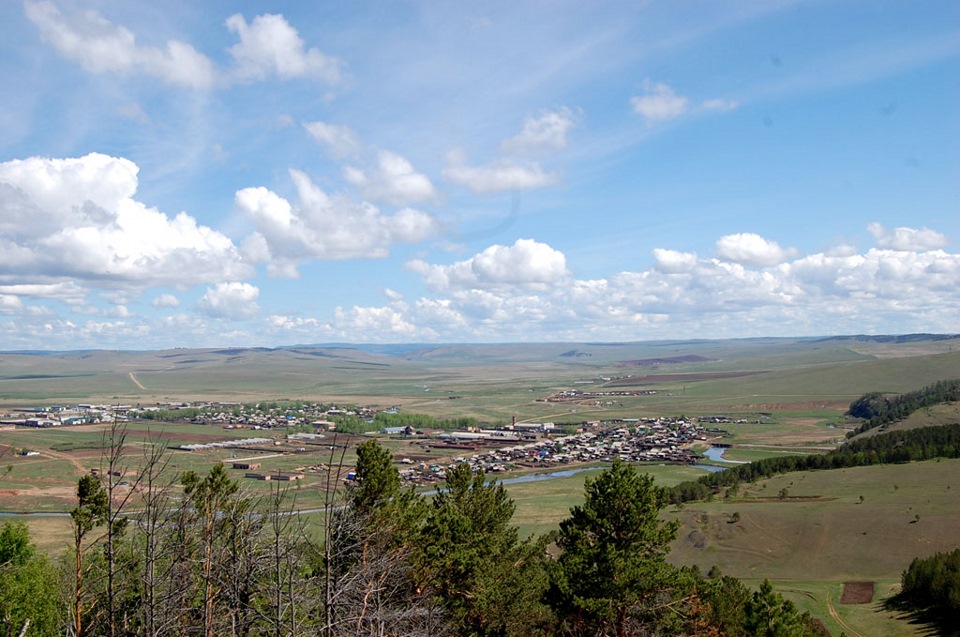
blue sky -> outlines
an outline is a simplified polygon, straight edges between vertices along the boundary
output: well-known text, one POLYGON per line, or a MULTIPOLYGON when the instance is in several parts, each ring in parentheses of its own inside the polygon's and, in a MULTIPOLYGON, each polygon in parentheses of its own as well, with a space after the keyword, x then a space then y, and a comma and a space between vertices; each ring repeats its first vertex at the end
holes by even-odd
POLYGON ((0 349, 140 349, 347 342, 473 342, 634 340, 960 331, 960 6, 955 2, 732 1, 728 2, 189 2, 135 3, 118 0, 31 0, 0 5, 0 260, 0 349))

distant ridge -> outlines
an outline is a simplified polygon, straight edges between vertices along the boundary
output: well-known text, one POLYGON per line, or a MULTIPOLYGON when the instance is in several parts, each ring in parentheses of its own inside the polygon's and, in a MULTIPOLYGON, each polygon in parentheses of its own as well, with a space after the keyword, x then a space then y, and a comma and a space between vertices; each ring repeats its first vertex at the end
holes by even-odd
POLYGON ((814 340, 813 342, 846 341, 872 342, 881 343, 907 343, 925 341, 939 341, 960 339, 960 334, 941 334, 915 333, 917 334, 893 335, 850 335, 825 337, 814 340))

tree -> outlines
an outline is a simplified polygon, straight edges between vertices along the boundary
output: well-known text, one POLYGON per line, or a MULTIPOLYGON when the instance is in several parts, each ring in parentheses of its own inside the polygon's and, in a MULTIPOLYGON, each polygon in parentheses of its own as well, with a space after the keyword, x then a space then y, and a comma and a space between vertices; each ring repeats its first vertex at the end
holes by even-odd
POLYGON ((667 505, 665 491, 654 486, 651 476, 638 474, 633 466, 617 461, 597 478, 586 480, 584 505, 572 507, 570 517, 561 522, 556 542, 562 553, 550 570, 550 587, 547 598, 565 629, 577 635, 625 635, 639 625, 655 623, 659 612, 673 603, 671 595, 675 582, 676 569, 667 564, 665 559, 679 526, 679 521, 662 522, 657 515, 667 505))
POLYGON ((432 589, 440 598, 456 634, 473 636, 496 635, 533 635, 542 627, 545 609, 539 604, 546 583, 543 563, 544 547, 542 543, 519 540, 517 529, 510 524, 515 506, 503 486, 495 483, 487 484, 482 470, 473 475, 469 463, 461 463, 447 473, 445 487, 434 498, 418 542, 419 587, 432 589))
POLYGON ((225 514, 230 501, 239 489, 238 483, 230 479, 222 463, 218 463, 213 467, 208 475, 204 478, 191 471, 184 474, 181 479, 188 502, 192 507, 197 520, 201 552, 201 565, 203 633, 205 637, 215 637, 216 631, 215 620, 217 616, 215 608, 223 592, 219 580, 220 575, 217 571, 219 553, 223 541, 228 539, 225 532, 232 517, 225 514))
POLYGON ((783 599, 782 595, 775 592, 769 580, 765 579, 760 588, 745 605, 745 618, 744 627, 749 635, 760 637, 802 637, 808 633, 807 626, 803 616, 796 609, 792 602, 783 599))
POLYGON ((35 555, 35 547, 30 541, 29 532, 25 524, 21 522, 5 522, 0 529, 0 567, 10 566, 17 567, 21 566, 35 555))
POLYGON ((37 553, 25 525, 19 522, 6 522, 0 529, 0 628, 5 636, 26 631, 33 637, 51 637, 62 634, 62 619, 65 614, 60 598, 55 594, 58 584, 57 573, 45 556, 37 553))
POLYGON ((368 440, 357 447, 356 481, 357 485, 352 492, 351 505, 357 512, 366 513, 383 506, 400 493, 400 480, 398 472, 392 463, 392 455, 374 440, 368 440))
POLYGON ((432 591, 416 585, 413 574, 413 559, 426 511, 423 499, 411 490, 401 491, 399 476, 389 453, 373 440, 360 445, 357 450, 356 479, 344 497, 345 506, 328 506, 324 554, 324 637, 372 635, 440 635, 436 625, 442 622, 442 614, 436 612, 432 591))
POLYGON ((78 504, 70 513, 74 534, 74 578, 72 612, 73 612, 72 623, 73 637, 82 637, 86 634, 84 622, 88 595, 85 589, 85 578, 89 569, 84 560, 86 552, 89 547, 84 544, 88 535, 93 529, 107 523, 109 516, 108 495, 97 477, 92 475, 84 475, 78 480, 77 495, 78 504))

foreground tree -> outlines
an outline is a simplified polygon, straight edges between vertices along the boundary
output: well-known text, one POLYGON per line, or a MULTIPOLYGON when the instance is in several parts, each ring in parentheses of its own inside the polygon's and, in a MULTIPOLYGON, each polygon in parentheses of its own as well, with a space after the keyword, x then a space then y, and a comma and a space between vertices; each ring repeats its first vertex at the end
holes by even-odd
POLYGON ((0 629, 3 635, 17 635, 23 632, 33 637, 51 637, 62 634, 62 619, 65 614, 65 609, 56 593, 58 577, 55 568, 44 555, 37 553, 25 525, 19 522, 6 522, 0 529, 0 629))
MULTIPOLYGON (((239 484, 230 478, 221 462, 214 466, 205 478, 189 470, 181 477, 185 498, 185 504, 189 507, 187 524, 194 529, 199 549, 201 597, 202 601, 201 612, 204 637, 214 637, 218 634, 216 620, 225 614, 219 607, 221 601, 226 596, 223 583, 227 580, 227 569, 235 570, 236 565, 224 564, 224 556, 235 537, 232 524, 238 518, 234 515, 237 506, 242 506, 240 499, 234 497, 239 490, 239 484)), ((244 510, 241 516, 250 512, 244 510)))
POLYGON ((782 595, 775 592, 769 580, 765 579, 759 590, 755 592, 745 607, 745 619, 744 626, 746 634, 761 637, 801 637, 817 633, 811 632, 808 619, 797 611, 792 602, 783 599, 782 595))
POLYGON ((638 634, 641 627, 656 624, 660 616, 678 602, 677 570, 666 563, 669 545, 676 536, 679 521, 666 522, 659 519, 658 513, 666 504, 665 492, 654 486, 652 477, 638 474, 634 467, 616 460, 609 470, 585 483, 585 504, 571 508, 571 516, 561 522, 556 544, 562 552, 550 570, 550 588, 546 598, 558 616, 561 631, 568 634, 597 636, 638 634))
POLYGON ((323 634, 332 637, 336 635, 445 635, 443 616, 437 607, 432 592, 416 586, 413 575, 416 540, 426 511, 423 499, 411 491, 401 491, 399 475, 392 463, 391 454, 374 441, 367 441, 357 448, 356 479, 344 495, 345 505, 333 508, 329 516, 327 542, 324 552, 325 628, 323 634))
POLYGON ((72 637, 83 637, 86 633, 86 613, 96 605, 96 599, 88 589, 86 577, 91 569, 91 565, 86 559, 87 554, 92 545, 88 540, 89 534, 96 528, 106 523, 109 518, 108 494, 97 476, 85 475, 79 479, 77 490, 77 505, 70 513, 73 526, 74 578, 72 596, 72 637))
POLYGON ((515 506, 502 485, 486 483, 484 473, 480 471, 474 475, 469 464, 463 462, 448 472, 445 488, 435 496, 419 541, 420 587, 433 589, 442 601, 455 634, 475 636, 492 635, 536 635, 546 623, 546 609, 539 604, 546 583, 543 542, 519 541, 517 528, 510 524, 515 506))

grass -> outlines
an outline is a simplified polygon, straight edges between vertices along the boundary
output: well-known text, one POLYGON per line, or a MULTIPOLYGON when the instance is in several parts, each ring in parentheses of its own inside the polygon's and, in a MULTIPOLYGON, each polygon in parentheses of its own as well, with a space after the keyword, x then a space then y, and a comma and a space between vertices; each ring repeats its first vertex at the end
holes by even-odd
MULTIPOLYGON (((802 581, 780 580, 772 582, 777 590, 796 605, 801 612, 808 612, 823 622, 832 635, 845 634, 849 637, 882 635, 886 637, 914 637, 924 634, 916 626, 899 619, 896 613, 882 608, 884 600, 899 591, 899 579, 875 580, 876 587, 873 602, 866 604, 839 604, 843 588, 843 581, 802 581), (830 612, 831 606, 836 616, 830 612)), ((748 581, 747 584, 757 588, 760 581, 748 581)))
POLYGON ((960 460, 936 461, 787 474, 763 480, 742 490, 736 498, 689 504, 680 509, 672 508, 666 515, 683 521, 669 560, 677 564, 697 565, 704 573, 716 564, 722 572, 756 584, 767 577, 802 608, 825 621, 832 634, 891 635, 917 635, 922 633, 883 609, 879 602, 896 590, 900 575, 913 558, 956 548, 955 530, 960 523, 960 460), (874 581, 880 583, 874 603, 866 605, 838 605, 842 581, 874 581), (844 629, 829 613, 828 599, 848 627, 844 629), (790 497, 780 501, 777 493, 785 487, 790 497), (740 522, 734 522, 734 513, 740 513, 740 522))

